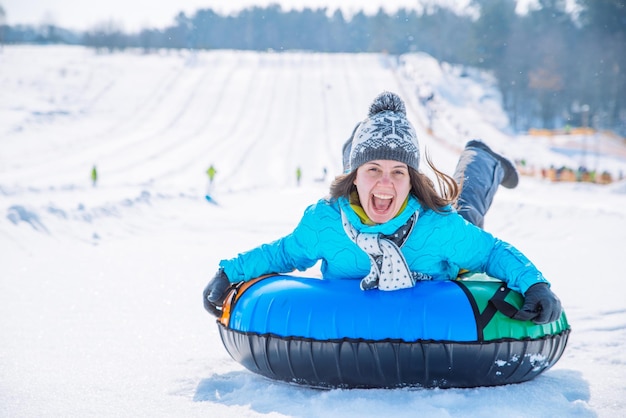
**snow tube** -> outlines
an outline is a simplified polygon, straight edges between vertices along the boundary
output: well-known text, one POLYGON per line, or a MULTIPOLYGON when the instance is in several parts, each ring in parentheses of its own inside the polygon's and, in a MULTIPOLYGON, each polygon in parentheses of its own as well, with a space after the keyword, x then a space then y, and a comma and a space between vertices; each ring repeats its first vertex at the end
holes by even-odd
POLYGON ((358 280, 324 280, 284 275, 274 275, 244 283, 229 293, 218 325, 222 342, 231 357, 251 371, 269 378, 319 388, 380 388, 421 387, 460 388, 501 385, 527 381, 542 373, 558 361, 564 351, 570 330, 565 313, 556 321, 543 325, 508 318, 522 305, 523 296, 507 288, 504 283, 485 277, 451 281, 420 281, 412 288, 389 292, 375 290, 361 291, 358 280))

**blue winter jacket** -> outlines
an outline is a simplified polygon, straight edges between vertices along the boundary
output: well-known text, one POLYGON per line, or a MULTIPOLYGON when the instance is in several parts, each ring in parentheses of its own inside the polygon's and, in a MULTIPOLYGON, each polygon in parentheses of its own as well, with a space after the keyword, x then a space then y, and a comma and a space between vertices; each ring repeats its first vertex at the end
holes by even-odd
POLYGON ((453 210, 441 213, 422 207, 415 197, 410 196, 407 206, 400 214, 388 222, 372 226, 364 225, 344 197, 334 200, 322 199, 307 208, 300 222, 291 234, 243 253, 232 259, 220 261, 220 265, 231 282, 245 281, 269 273, 287 273, 296 270, 303 271, 313 266, 318 260, 322 260, 321 271, 324 279, 363 279, 371 269, 368 255, 352 241, 343 229, 340 209, 345 212, 348 219, 358 231, 390 235, 407 222, 414 211, 419 213, 412 231, 401 248, 411 271, 419 272, 430 275, 434 280, 446 280, 455 279, 462 268, 474 272, 482 272, 506 282, 511 289, 523 293, 532 285, 546 280, 533 264, 518 250, 511 245, 496 238, 487 232, 467 222, 453 210))

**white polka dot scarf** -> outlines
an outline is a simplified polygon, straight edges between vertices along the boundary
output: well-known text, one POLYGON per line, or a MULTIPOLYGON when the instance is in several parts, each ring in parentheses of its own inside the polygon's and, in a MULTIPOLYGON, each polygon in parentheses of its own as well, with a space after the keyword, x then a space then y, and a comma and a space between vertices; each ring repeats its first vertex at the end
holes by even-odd
POLYGON ((351 240, 357 244, 368 256, 370 260, 370 272, 361 281, 360 286, 363 291, 377 288, 384 291, 389 291, 412 287, 415 285, 416 277, 412 274, 402 253, 400 247, 412 229, 417 217, 416 212, 403 227, 399 228, 393 236, 387 236, 377 233, 360 233, 348 220, 344 212, 342 210, 342 221, 344 229, 351 240))

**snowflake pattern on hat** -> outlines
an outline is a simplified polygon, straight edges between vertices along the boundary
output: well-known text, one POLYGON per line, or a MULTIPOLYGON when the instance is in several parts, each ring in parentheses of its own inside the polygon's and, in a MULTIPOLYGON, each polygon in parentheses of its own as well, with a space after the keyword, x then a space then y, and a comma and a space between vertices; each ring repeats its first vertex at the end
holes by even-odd
POLYGON ((373 120, 373 128, 370 134, 375 135, 379 133, 383 137, 387 137, 391 135, 396 135, 403 139, 410 138, 405 140, 410 141, 412 128, 408 125, 408 121, 403 118, 387 117, 383 117, 378 120, 373 120))

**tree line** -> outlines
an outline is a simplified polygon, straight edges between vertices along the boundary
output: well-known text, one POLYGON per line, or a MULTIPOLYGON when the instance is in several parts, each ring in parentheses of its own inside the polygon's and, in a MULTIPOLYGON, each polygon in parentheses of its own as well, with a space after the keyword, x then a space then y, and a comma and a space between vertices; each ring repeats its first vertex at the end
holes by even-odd
POLYGON ((323 52, 384 52, 397 55, 419 51, 428 53, 440 61, 492 71, 498 80, 504 107, 516 132, 536 128, 554 129, 569 126, 581 126, 613 130, 626 137, 626 0, 576 0, 578 13, 567 12, 565 0, 538 0, 539 7, 524 14, 516 13, 516 0, 472 0, 471 5, 476 14, 459 14, 447 8, 434 5, 420 11, 403 9, 390 13, 380 10, 371 16, 359 11, 347 19, 339 9, 330 14, 327 9, 283 10, 280 6, 250 7, 232 15, 221 15, 210 9, 201 9, 189 16, 181 12, 175 17, 171 26, 159 29, 147 28, 135 33, 126 33, 113 22, 105 22, 80 35, 49 24, 39 28, 0 26, 0 39, 7 43, 68 43, 85 45, 101 51, 113 51, 139 47, 147 52, 165 48, 198 50, 223 49, 278 51, 300 50, 323 52))

